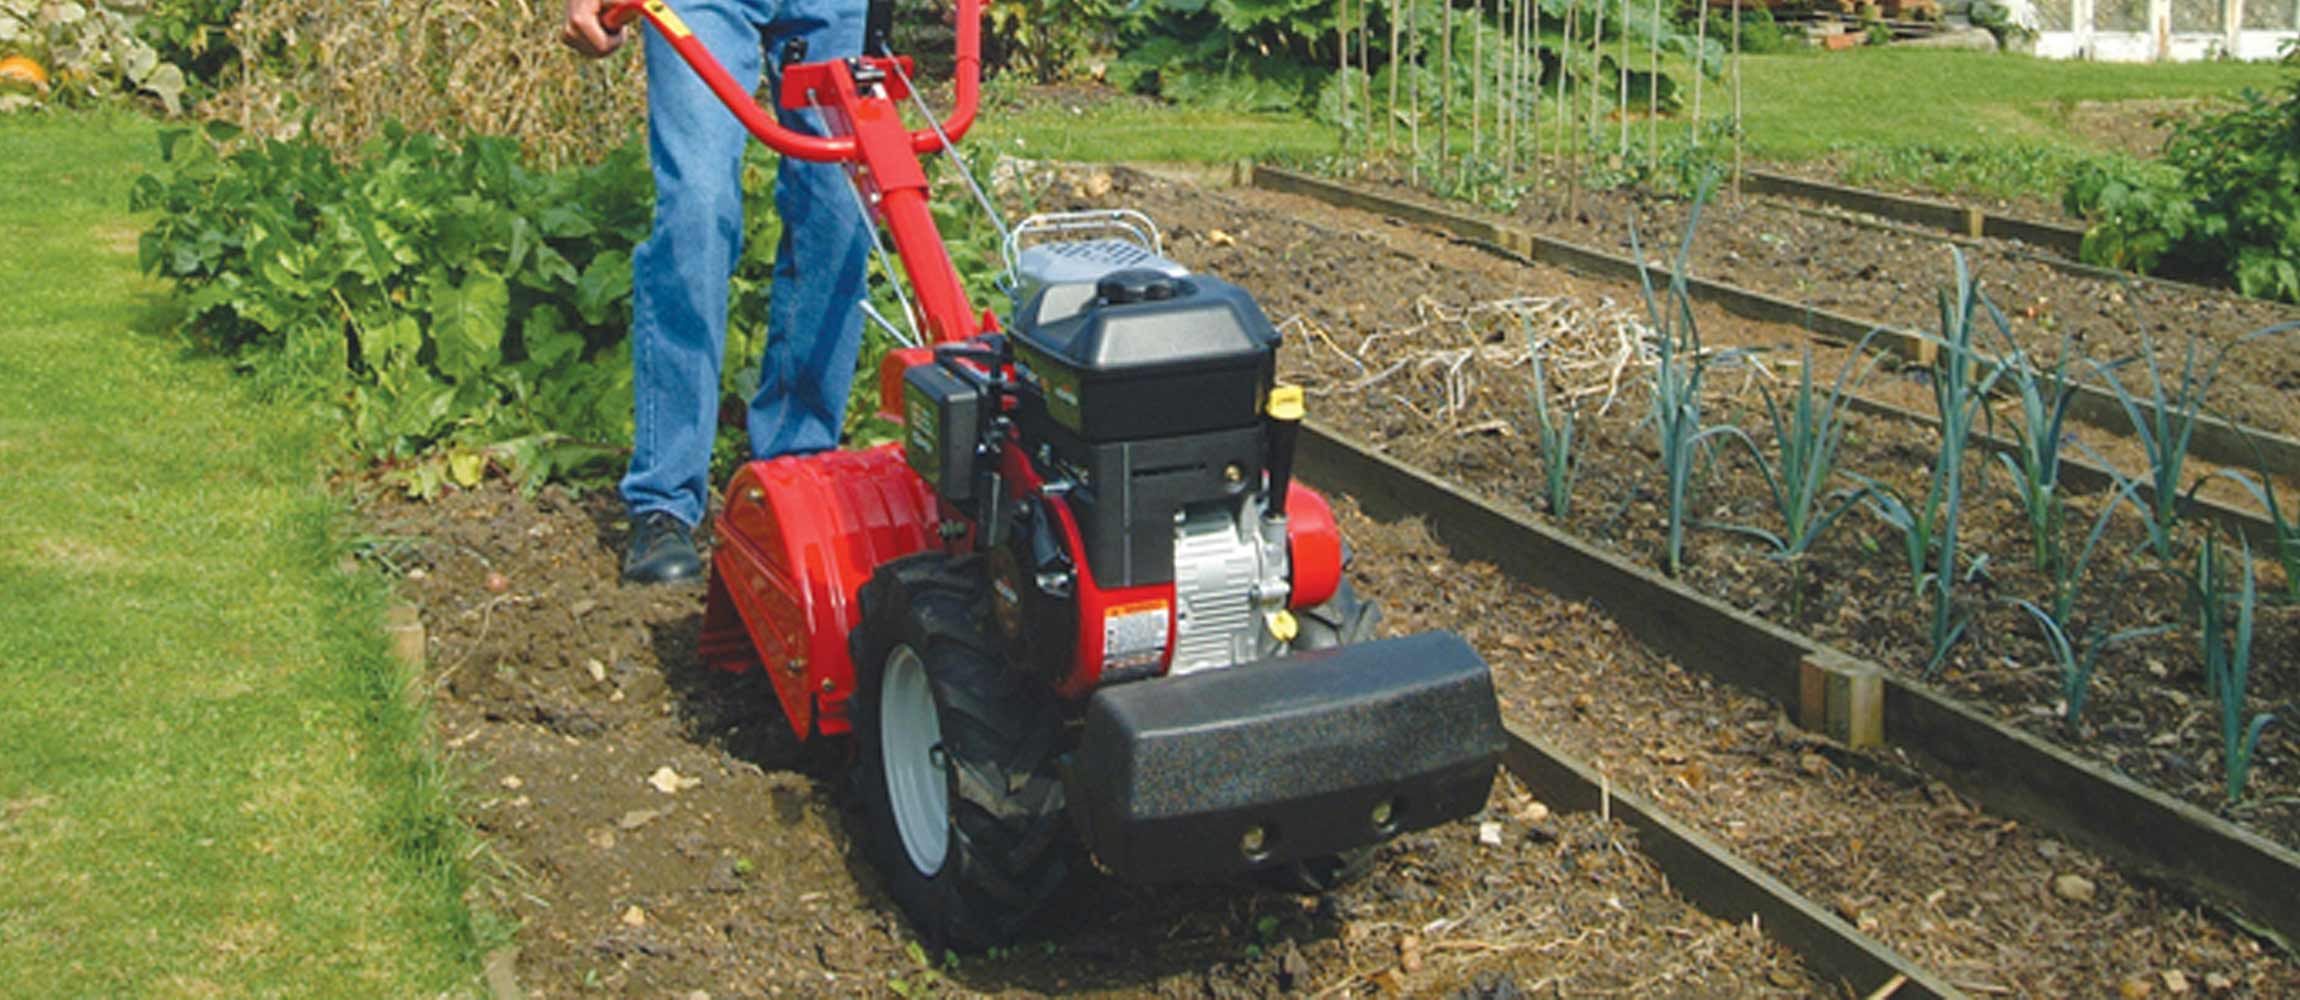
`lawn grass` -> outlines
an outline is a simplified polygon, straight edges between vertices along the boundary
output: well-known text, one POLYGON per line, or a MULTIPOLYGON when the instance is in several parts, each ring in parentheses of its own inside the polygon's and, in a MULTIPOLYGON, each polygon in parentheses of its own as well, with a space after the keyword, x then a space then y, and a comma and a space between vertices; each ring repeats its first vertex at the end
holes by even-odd
POLYGON ((9 290, 0 321, 0 648, 0 993, 21 996, 417 996, 461 989, 471 982, 478 934, 461 899, 464 834, 425 746, 426 726, 379 638, 379 589, 336 571, 339 508, 322 482, 325 435, 311 416, 254 401, 220 361, 193 357, 169 335, 164 293, 134 263, 138 221, 125 210, 130 180, 157 158, 152 124, 130 115, 0 116, 0 286, 9 290))
POLYGON ((1276 159, 1330 155, 1340 150, 1339 130, 1302 115, 1226 111, 1185 106, 1158 106, 1127 100, 1070 105, 1044 103, 1017 110, 985 109, 979 126, 965 142, 970 156, 980 149, 1023 158, 1105 162, 1128 161, 1207 163, 1249 158, 1276 159))
MULTIPOLYGON (((1863 48, 1843 53, 1805 52, 1744 57, 1742 94, 1746 155, 1758 161, 1793 162, 1835 157, 1855 182, 2057 199, 2068 171, 2081 161, 2112 154, 2071 122, 2070 112, 2081 102, 2207 98, 2278 87, 2291 71, 2271 63, 2113 64, 1946 50, 1863 48)), ((1073 110, 1044 103, 986 112, 974 143, 1013 155, 1059 159, 1213 161, 1252 157, 1288 162, 1310 162, 1340 151, 1339 131, 1304 115, 1145 107, 1132 102, 1109 102, 1073 110)), ((1729 79, 1703 83, 1704 122, 1731 112, 1729 79)), ((1682 137, 1690 121, 1683 111, 1662 123, 1662 137, 1682 137)), ((1664 71, 1687 82, 1691 66, 1682 59, 1663 58, 1664 71)), ((1642 155, 1648 138, 1645 124, 1631 125, 1631 149, 1642 155)), ((1466 111, 1454 129, 1456 149, 1469 147, 1466 111)), ((1619 125, 1608 122, 1599 131, 1610 148, 1619 125)), ((1424 127, 1424 154, 1436 147, 1435 130, 1424 127)))
POLYGON ((1743 109, 1749 153, 1766 158, 1790 160, 1816 158, 1844 145, 2045 146, 2076 150, 2096 150, 2093 140, 2069 128, 2067 111, 2079 102, 2202 97, 2232 94, 2245 88, 2272 89, 2289 71, 2270 63, 2206 62, 2154 65, 2045 60, 2026 56, 1955 51, 1866 48, 1843 53, 1747 56, 1743 68, 1743 109))

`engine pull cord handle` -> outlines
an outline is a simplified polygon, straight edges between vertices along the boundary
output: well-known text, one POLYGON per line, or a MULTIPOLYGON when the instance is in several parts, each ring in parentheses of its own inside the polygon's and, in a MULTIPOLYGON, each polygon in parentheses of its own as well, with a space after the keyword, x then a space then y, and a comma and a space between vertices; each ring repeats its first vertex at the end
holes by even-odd
MULTIPOLYGON (((862 159, 854 135, 818 137, 784 127, 771 112, 759 105, 710 52, 666 0, 613 0, 600 14, 601 25, 611 31, 620 31, 644 17, 754 137, 779 153, 799 159, 820 162, 855 162, 862 159)), ((980 0, 958 0, 954 91, 956 107, 940 129, 922 129, 908 133, 912 152, 932 153, 961 138, 971 127, 978 107, 980 72, 980 0)))

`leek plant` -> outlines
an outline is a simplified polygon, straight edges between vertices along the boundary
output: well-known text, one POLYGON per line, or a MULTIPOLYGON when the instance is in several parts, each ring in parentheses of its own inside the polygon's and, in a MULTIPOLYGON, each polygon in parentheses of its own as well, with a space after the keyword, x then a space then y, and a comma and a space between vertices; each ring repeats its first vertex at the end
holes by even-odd
POLYGON ((1926 337, 1941 349, 1931 374, 1940 442, 1922 507, 1913 507, 1887 490, 1876 495, 1887 498, 1872 507, 1902 531, 1907 542, 1918 593, 1931 597, 1933 608, 1929 641, 1933 653, 1924 671, 1928 677, 1937 672, 1969 624, 1956 615, 1955 592, 1960 568, 1958 534, 1963 505, 1965 453, 1975 426, 1987 411, 1988 396, 2006 369, 2003 361, 1988 357, 1977 345, 1977 318, 1984 307, 1992 310, 1981 293, 1960 250, 1952 249, 1956 275, 1956 287, 1939 294, 1940 332, 1926 337))
POLYGON ((2245 715, 2245 692, 2249 676, 2255 611, 2257 603, 2256 578, 2249 543, 2244 543, 2241 584, 2234 595, 2230 595, 2217 536, 2208 536, 2200 551, 2192 584, 2199 608, 2202 657, 2210 691, 2220 709, 2224 778, 2227 802, 2233 804, 2242 798, 2252 759, 2265 728, 2276 720, 2272 714, 2245 715))
POLYGON ((1770 389, 1759 384, 1774 437, 1775 457, 1770 458, 1741 433, 1734 436, 1749 446, 1783 523, 1779 535, 1745 525, 1732 528, 1771 544, 1777 557, 1791 564, 1793 607, 1801 594, 1802 560, 1831 526, 1869 492, 1869 487, 1831 494, 1828 488, 1835 478, 1837 456, 1844 437, 1843 400, 1863 363, 1874 332, 1861 340, 1836 377, 1826 398, 1816 390, 1810 349, 1805 352, 1797 385, 1785 408, 1770 389))
POLYGON ((2061 675, 2062 711, 2064 720, 2072 725, 2081 721, 2081 717, 2100 658, 2110 648, 2134 640, 2171 631, 2170 624, 2122 630, 2104 637, 2088 634, 2083 640, 2072 640, 2063 624, 2068 621, 2026 600, 2013 602, 2037 621, 2046 639, 2048 648, 2061 675))
POLYGON ((2283 515, 2270 477, 2263 466, 2259 480, 2232 470, 2219 470, 2217 474, 2236 482, 2245 488, 2266 511, 2272 526, 2276 553, 2285 573, 2287 586, 2286 600, 2300 605, 2300 522, 2289 520, 2283 515))
POLYGON ((1711 359, 1703 351, 1684 276, 1688 272, 1691 242, 1709 193, 1706 184, 1696 195, 1668 284, 1666 309, 1656 293, 1634 230, 1631 238, 1633 253, 1639 258, 1641 287, 1656 342, 1656 362, 1653 373, 1651 419, 1654 425, 1666 486, 1667 529, 1665 567, 1670 577, 1681 575, 1682 551, 1696 458, 1706 453, 1708 440, 1725 434, 1743 435, 1737 426, 1703 427, 1701 389, 1711 359))
MULTIPOLYGON (((2057 558, 2047 566, 2047 575, 2053 586, 2052 613, 2055 621, 2068 622, 2074 612, 2079 588, 2088 564, 2104 536, 2118 504, 2129 503, 2140 509, 2136 494, 2140 482, 2118 476, 2118 488, 2103 503, 2081 547, 2076 550, 2073 558, 2057 558)), ((2059 534, 2062 518, 2056 516, 2055 535, 2059 534)), ((2061 550, 2056 536, 2055 551, 2061 550)))
POLYGON ((2182 480, 2195 428, 2221 364, 2233 349, 2250 341, 2300 327, 2300 322, 2276 325, 2249 333, 2217 349, 2199 371, 2199 343, 2192 339, 2184 357, 2177 383, 2169 383, 2144 327, 2141 355, 2147 378, 2147 409, 2118 373, 2135 359, 2127 358, 2110 363, 2090 362, 2124 409, 2150 464, 2146 478, 2153 490, 2146 513, 2149 546, 2160 560, 2169 563, 2174 557, 2174 530, 2181 516, 2182 480))
POLYGON ((1561 412, 1553 409, 1550 403, 1543 356, 1546 344, 1532 337, 1530 321, 1524 321, 1531 346, 1534 411, 1538 436, 1537 441, 1544 474, 1545 499, 1552 517, 1563 518, 1569 515, 1572 486, 1578 466, 1573 454, 1576 412, 1570 404, 1561 412))
POLYGON ((2057 362, 2048 370, 2042 369, 2028 353, 2013 343, 2006 321, 1993 305, 1988 307, 1999 333, 2011 349, 2004 361, 2021 421, 2012 427, 2013 450, 1996 456, 2009 473, 2031 534, 2033 563, 2039 571, 2054 572, 2063 555, 2058 546, 2062 503, 2058 482, 2064 427, 2077 388, 2067 374, 2073 351, 2066 335, 2061 340, 2057 362))

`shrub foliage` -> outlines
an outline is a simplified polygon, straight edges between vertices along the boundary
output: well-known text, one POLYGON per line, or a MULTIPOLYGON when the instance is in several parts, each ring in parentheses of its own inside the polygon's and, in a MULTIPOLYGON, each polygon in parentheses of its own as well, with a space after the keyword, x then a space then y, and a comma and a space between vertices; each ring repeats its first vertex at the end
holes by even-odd
POLYGON ((2300 302, 2300 75, 2274 96, 2247 91, 2234 107, 2177 122, 2165 148, 2162 167, 2142 168, 2095 165, 2079 170, 2066 191, 2066 208, 2093 221, 2082 248, 2087 261, 2126 269, 2169 272, 2188 277, 2223 276, 2249 295, 2300 302))
MULTIPOLYGON (((589 167, 532 170, 507 139, 476 139, 457 144, 395 127, 350 164, 310 140, 246 142, 227 152, 228 130, 215 127, 165 137, 163 172, 140 180, 135 207, 160 214, 142 241, 142 265, 178 285, 188 336, 232 355, 266 387, 340 409, 343 444, 362 457, 405 467, 413 487, 428 493, 446 479, 474 482, 492 463, 528 483, 589 470, 627 448, 632 413, 627 333, 632 249, 649 229, 651 190, 643 153, 632 145, 589 167)), ((736 317, 761 317, 776 231, 772 213, 756 213, 736 286, 736 317)), ((756 322, 737 322, 729 336, 728 397, 746 390, 761 340, 756 322)), ((752 182, 764 185, 765 165, 753 160, 752 182)))

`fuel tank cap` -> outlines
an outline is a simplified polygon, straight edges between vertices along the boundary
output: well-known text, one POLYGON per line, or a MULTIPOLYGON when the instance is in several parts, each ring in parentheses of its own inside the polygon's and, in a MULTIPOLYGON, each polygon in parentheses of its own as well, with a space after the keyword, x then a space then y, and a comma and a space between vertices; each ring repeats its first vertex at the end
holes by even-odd
POLYGON ((1097 298, 1103 305, 1120 305, 1171 300, 1189 292, 1187 282, 1162 270, 1143 268, 1129 268, 1105 274, 1096 283, 1097 298))

